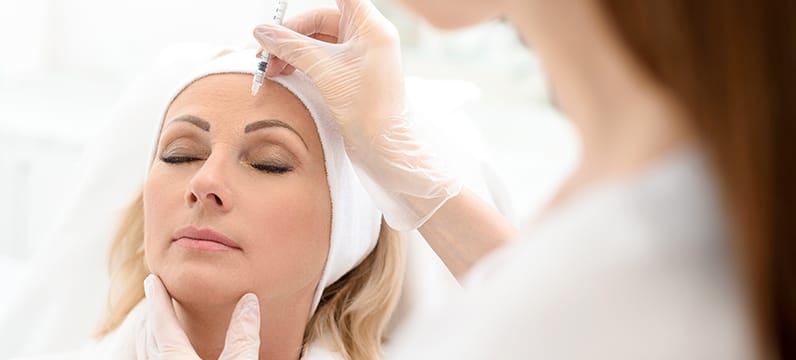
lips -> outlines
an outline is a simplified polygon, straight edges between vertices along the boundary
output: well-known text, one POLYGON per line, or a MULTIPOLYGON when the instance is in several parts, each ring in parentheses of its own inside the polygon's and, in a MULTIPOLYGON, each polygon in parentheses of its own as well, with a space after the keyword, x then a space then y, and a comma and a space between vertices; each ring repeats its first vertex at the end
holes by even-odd
POLYGON ((173 237, 173 241, 190 248, 201 250, 241 250, 240 246, 235 242, 226 236, 209 228, 203 228, 199 229, 192 226, 187 226, 176 231, 173 237))

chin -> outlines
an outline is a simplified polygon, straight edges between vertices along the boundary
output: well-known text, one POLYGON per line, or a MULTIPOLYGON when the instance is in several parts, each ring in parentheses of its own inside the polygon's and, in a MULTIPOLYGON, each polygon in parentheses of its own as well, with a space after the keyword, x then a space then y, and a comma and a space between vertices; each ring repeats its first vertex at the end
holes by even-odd
POLYGON ((197 264, 183 263, 173 267, 167 267, 157 274, 162 280, 164 285, 171 296, 180 303, 186 305, 220 305, 237 302, 243 294, 252 290, 243 285, 239 274, 228 271, 224 271, 217 266, 213 266, 209 264, 197 264))
POLYGON ((484 17, 483 14, 471 14, 469 17, 468 14, 459 14, 459 16, 446 16, 446 15, 435 17, 426 17, 425 19, 434 27, 440 30, 453 31, 472 27, 492 20, 498 16, 488 17, 484 17))
POLYGON ((477 25, 481 23, 489 21, 498 17, 499 13, 496 7, 488 5, 489 3, 483 3, 479 2, 471 5, 471 1, 455 2, 423 0, 402 0, 402 4, 412 12, 425 20, 435 28, 443 30, 457 30, 477 25), (482 8, 486 4, 488 8, 482 8))

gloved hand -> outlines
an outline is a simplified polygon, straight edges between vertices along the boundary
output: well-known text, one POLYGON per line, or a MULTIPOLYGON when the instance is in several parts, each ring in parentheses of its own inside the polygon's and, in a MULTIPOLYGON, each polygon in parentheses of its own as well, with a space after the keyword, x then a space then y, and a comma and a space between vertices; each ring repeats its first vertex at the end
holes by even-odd
POLYGON ((279 59, 273 59, 267 75, 271 76, 290 71, 294 67, 304 73, 315 85, 325 99, 339 126, 349 156, 363 184, 372 196, 390 226, 401 231, 414 229, 420 226, 449 199, 461 192, 461 182, 449 175, 434 156, 416 137, 409 125, 410 115, 406 105, 398 33, 394 26, 381 14, 369 0, 337 0, 339 11, 331 9, 316 10, 287 21, 284 26, 270 24, 257 26, 254 31, 255 37, 265 50, 279 59), (312 37, 329 37, 338 40, 334 43, 318 40, 312 37))
MULTIPOLYGON (((146 313, 144 322, 138 331, 136 341, 137 359, 200 360, 189 340, 179 324, 172 304, 172 300, 159 278, 154 275, 149 275, 144 282, 147 305, 146 313)), ((260 320, 259 305, 256 295, 248 293, 240 299, 233 312, 227 332, 224 348, 219 359, 228 360, 257 359, 259 355, 260 335, 260 320)))

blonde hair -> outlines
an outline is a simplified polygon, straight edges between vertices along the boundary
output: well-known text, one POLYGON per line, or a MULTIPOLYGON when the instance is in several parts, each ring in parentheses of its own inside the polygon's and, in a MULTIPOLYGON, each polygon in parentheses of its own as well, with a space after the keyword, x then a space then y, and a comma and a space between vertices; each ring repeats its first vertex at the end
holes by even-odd
MULTIPOLYGON (((383 333, 400 296, 404 270, 404 247, 397 232, 382 221, 379 239, 375 248, 360 264, 324 290, 319 306, 306 326, 303 341, 305 346, 316 340, 331 350, 336 351, 346 359, 357 360, 378 358, 381 352, 383 333)), ((139 193, 127 208, 111 245, 109 257, 110 284, 106 316, 100 324, 98 336, 102 337, 116 329, 125 319, 129 313, 144 297, 143 282, 149 272, 144 259, 144 235, 143 192, 139 193)))

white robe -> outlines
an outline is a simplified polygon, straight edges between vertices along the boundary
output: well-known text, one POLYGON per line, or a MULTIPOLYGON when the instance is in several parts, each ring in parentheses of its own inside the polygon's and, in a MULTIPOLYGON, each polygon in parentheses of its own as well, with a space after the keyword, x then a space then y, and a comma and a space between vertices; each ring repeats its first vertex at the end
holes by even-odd
POLYGON ((671 156, 639 175, 592 187, 574 195, 561 206, 523 229, 517 241, 495 252, 473 269, 465 284, 466 294, 444 312, 391 342, 387 359, 753 359, 752 338, 738 269, 733 263, 725 221, 706 160, 698 151, 684 151, 671 156))

